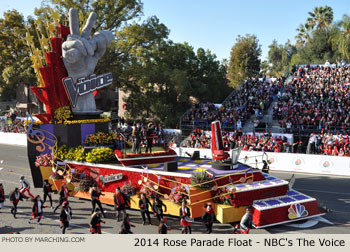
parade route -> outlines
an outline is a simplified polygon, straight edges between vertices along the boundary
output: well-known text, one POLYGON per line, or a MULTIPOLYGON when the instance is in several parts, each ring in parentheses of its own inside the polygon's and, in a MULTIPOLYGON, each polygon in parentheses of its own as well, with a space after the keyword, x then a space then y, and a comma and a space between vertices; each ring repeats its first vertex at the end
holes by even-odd
MULTIPOLYGON (((286 233, 341 234, 350 233, 350 190, 349 188, 350 178, 315 175, 296 174, 296 181, 293 188, 309 195, 317 199, 320 204, 330 209, 332 211, 321 218, 301 223, 291 225, 282 225, 264 229, 255 229, 251 230, 251 234, 282 233, 286 233)), ((59 213, 54 214, 52 208, 45 208, 41 225, 27 223, 31 215, 32 201, 24 201, 19 203, 18 210, 18 218, 15 220, 10 212, 11 203, 7 197, 5 203, 5 207, 0 210, 0 233, 17 232, 25 234, 59 234, 61 231, 59 227, 59 213)), ((0 160, 3 160, 0 169, 0 181, 4 186, 6 195, 8 196, 15 186, 19 186, 19 179, 21 175, 25 175, 32 184, 32 180, 28 162, 26 155, 27 150, 26 147, 7 145, 0 145, 0 160)), ((70 202, 73 214, 71 229, 66 231, 67 234, 85 234, 89 233, 89 226, 91 211, 91 201, 81 200, 71 197, 70 202)), ((139 212, 134 210, 128 210, 130 217, 131 223, 137 226, 131 230, 135 233, 142 233, 153 234, 157 233, 157 225, 148 226, 150 225, 143 226, 141 216, 139 212)), ((119 233, 121 222, 116 221, 115 214, 113 207, 104 205, 107 211, 105 220, 106 224, 102 226, 102 232, 114 234, 119 233)), ((232 225, 226 224, 222 224, 215 222, 213 228, 213 234, 223 234, 232 233, 233 229, 232 225)), ((181 233, 181 228, 179 219, 175 217, 166 216, 168 225, 172 228, 169 233, 177 234, 181 233)), ((193 223, 192 227, 193 233, 205 233, 205 227, 199 219, 193 223)), ((284 172, 271 172, 273 176, 288 180, 293 174, 284 172)), ((31 192, 35 195, 42 195, 42 189, 32 187, 31 192)), ((58 201, 58 196, 56 193, 53 197, 55 207, 58 201)), ((153 222, 158 224, 155 217, 151 215, 153 222)), ((47 201, 44 205, 48 205, 47 201)))

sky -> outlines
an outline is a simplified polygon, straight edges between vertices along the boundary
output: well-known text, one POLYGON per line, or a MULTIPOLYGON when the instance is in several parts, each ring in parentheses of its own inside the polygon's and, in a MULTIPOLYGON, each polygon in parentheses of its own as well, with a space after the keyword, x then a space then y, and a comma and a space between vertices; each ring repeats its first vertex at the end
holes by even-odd
MULTIPOLYGON (((266 60, 268 53, 268 47, 275 38, 282 45, 289 39, 295 44, 296 28, 307 20, 308 14, 314 7, 327 5, 333 8, 335 22, 340 20, 343 14, 350 14, 350 6, 348 0, 295 0, 291 1, 271 0, 251 0, 247 1, 235 0, 143 0, 143 10, 144 14, 143 19, 153 15, 157 16, 161 23, 165 24, 170 30, 169 38, 175 42, 188 42, 195 50, 201 47, 215 53, 219 60, 230 58, 230 51, 235 42, 238 35, 255 34, 259 40, 262 47, 262 60, 266 60)), ((0 16, 5 11, 9 9, 16 9, 25 16, 32 15, 35 7, 40 7, 41 0, 0 0, 0 16)))

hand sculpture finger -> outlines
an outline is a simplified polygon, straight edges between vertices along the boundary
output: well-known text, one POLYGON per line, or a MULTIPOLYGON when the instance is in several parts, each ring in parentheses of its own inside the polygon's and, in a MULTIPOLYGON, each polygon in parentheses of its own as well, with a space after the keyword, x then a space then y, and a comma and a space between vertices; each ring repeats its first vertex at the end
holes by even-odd
POLYGON ((67 40, 71 41, 75 40, 73 41, 80 41, 84 46, 86 50, 88 55, 91 56, 94 54, 94 48, 90 42, 86 39, 78 35, 69 35, 67 39, 67 40))
POLYGON ((105 52, 106 49, 109 44, 113 39, 113 34, 111 33, 113 32, 101 30, 103 31, 96 32, 91 40, 93 44, 96 44, 95 55, 98 58, 102 57, 105 52))
POLYGON ((76 49, 80 51, 80 52, 83 56, 87 56, 87 51, 85 47, 83 42, 81 40, 77 40, 73 39, 75 40, 68 40, 63 43, 62 47, 63 51, 68 51, 72 49, 76 49))
POLYGON ((94 12, 92 12, 89 16, 89 17, 82 31, 82 32, 81 36, 86 39, 89 39, 91 32, 97 18, 97 14, 94 12))
POLYGON ((97 34, 102 34, 105 38, 107 42, 107 45, 112 42, 112 41, 114 37, 113 33, 110 31, 104 30, 100 30, 102 31, 97 32, 97 34))
POLYGON ((63 57, 65 60, 67 62, 71 64, 75 63, 80 60, 81 56, 81 52, 77 49, 73 48, 69 50, 63 50, 62 53, 63 57))
POLYGON ((69 21, 70 31, 72 35, 80 35, 79 22, 78 14, 76 9, 75 8, 71 8, 69 11, 69 21))

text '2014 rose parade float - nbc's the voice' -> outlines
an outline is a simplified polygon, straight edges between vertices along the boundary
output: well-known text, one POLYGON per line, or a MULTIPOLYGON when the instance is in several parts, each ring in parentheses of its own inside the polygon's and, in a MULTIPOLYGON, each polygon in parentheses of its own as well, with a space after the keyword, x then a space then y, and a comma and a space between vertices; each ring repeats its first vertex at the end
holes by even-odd
MULTIPOLYGON (((101 118, 101 112, 96 109, 94 95, 99 89, 111 84, 113 80, 112 73, 97 75, 94 72, 97 62, 104 54, 107 47, 114 37, 110 31, 99 31, 90 35, 97 17, 95 13, 91 13, 84 27, 80 33, 78 14, 73 8, 69 12, 69 27, 58 24, 57 15, 52 15, 54 22, 49 24, 46 33, 50 35, 49 39, 40 39, 40 50, 34 47, 33 37, 28 32, 26 38, 31 51, 34 69, 37 75, 39 85, 30 88, 44 104, 46 113, 35 115, 39 122, 28 116, 27 121, 28 157, 35 187, 41 187, 43 180, 48 179, 58 191, 62 183, 66 184, 75 197, 90 199, 89 189, 96 184, 104 194, 100 199, 102 203, 114 205, 113 196, 118 186, 130 199, 130 208, 139 209, 138 195, 141 191, 149 197, 160 197, 167 206, 167 214, 178 216, 181 204, 185 199, 189 204, 192 218, 201 217, 204 203, 211 203, 214 207, 217 219, 222 223, 238 222, 244 214, 246 206, 253 206, 253 221, 256 228, 264 227, 318 216, 323 214, 318 208, 316 199, 292 190, 288 182, 277 178, 239 162, 239 150, 228 151, 223 147, 220 122, 212 122, 212 160, 192 157, 178 157, 175 151, 165 144, 153 147, 153 152, 135 153, 130 142, 122 135, 109 132, 109 119, 101 118)), ((44 38, 44 34, 38 27, 38 34, 44 38)), ((269 159, 265 153, 262 158, 269 159)))

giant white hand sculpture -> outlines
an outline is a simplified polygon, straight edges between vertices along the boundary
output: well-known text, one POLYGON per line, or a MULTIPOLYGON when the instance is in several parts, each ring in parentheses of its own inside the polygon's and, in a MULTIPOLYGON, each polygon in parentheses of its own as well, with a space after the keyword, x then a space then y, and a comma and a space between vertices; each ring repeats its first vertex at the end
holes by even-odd
MULTIPOLYGON (((69 11, 69 19, 70 31, 71 33, 63 44, 62 49, 63 61, 70 77, 72 77, 75 83, 80 78, 87 78, 94 72, 97 62, 104 54, 107 47, 114 37, 112 32, 103 30, 96 32, 91 39, 90 34, 91 32, 97 17, 96 13, 92 12, 89 17, 80 35, 78 14, 76 9, 72 8, 69 11)), ((92 92, 86 94, 78 97, 77 104, 72 109, 74 114, 96 113, 96 106, 94 96, 92 92)))

